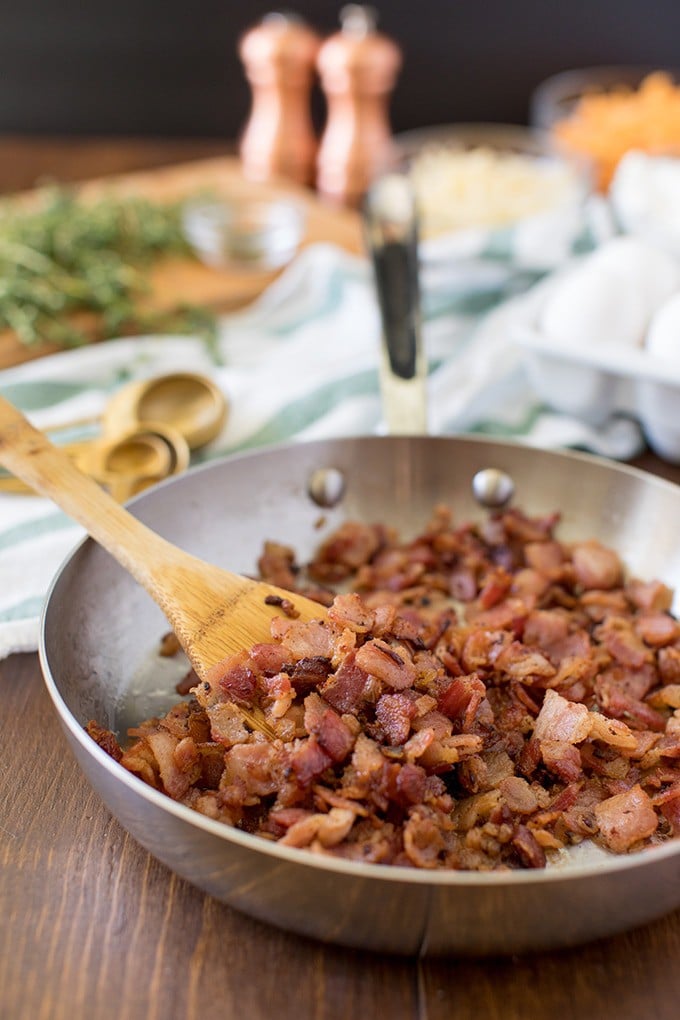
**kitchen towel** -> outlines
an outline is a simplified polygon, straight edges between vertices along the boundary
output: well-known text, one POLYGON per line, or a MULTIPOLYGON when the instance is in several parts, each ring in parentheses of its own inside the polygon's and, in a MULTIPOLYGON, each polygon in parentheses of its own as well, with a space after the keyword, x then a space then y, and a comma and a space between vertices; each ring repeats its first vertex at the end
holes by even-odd
MULTIPOLYGON (((329 245, 316 245, 305 250, 249 309, 222 318, 215 344, 191 337, 159 336, 113 340, 57 354, 0 373, 0 393, 24 411, 35 425, 43 429, 100 414, 108 398, 127 381, 179 370, 204 371, 223 389, 231 408, 222 435, 193 456, 193 463, 274 443, 373 434, 382 430, 378 375, 380 323, 368 262, 329 245)), ((424 283, 424 334, 428 365, 429 430, 432 434, 485 433, 547 448, 576 446, 615 458, 630 458, 643 447, 639 428, 631 419, 613 419, 597 430, 543 407, 532 391, 519 348, 512 343, 513 325, 527 314, 537 276, 522 270, 500 273, 491 261, 473 270, 461 268, 424 283)), ((84 532, 48 501, 34 496, 0 493, 0 656, 37 649, 41 608, 52 577, 84 532)), ((62 441, 82 437, 91 425, 60 432, 62 441)))

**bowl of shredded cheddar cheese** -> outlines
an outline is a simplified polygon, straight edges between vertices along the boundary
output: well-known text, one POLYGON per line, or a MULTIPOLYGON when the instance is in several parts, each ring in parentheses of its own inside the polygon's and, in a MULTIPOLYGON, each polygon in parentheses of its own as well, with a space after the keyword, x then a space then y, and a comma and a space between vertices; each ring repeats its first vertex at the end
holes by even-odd
POLYGON ((590 160, 593 166, 595 183, 601 192, 607 191, 620 161, 627 152, 636 150, 655 155, 680 155, 680 71, 632 66, 605 66, 566 71, 545 80, 535 91, 531 101, 531 121, 539 129, 548 132, 558 151, 590 160))

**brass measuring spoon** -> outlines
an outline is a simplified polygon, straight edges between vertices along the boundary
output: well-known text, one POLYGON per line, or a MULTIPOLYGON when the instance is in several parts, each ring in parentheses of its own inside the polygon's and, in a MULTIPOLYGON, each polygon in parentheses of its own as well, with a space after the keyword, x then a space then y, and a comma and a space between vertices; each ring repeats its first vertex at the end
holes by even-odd
POLYGON ((114 434, 134 425, 152 422, 169 424, 186 439, 190 449, 195 449, 208 443, 220 433, 225 423, 227 414, 227 401, 221 390, 208 378, 197 373, 178 372, 130 383, 117 392, 106 406, 102 419, 102 426, 105 433, 114 434))

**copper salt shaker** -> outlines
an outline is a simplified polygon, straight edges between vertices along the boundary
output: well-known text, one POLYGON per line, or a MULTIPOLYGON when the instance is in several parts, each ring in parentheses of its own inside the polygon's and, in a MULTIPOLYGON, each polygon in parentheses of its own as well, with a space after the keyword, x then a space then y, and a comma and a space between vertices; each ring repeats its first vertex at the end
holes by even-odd
POLYGON ((310 97, 320 39, 301 19, 289 14, 271 13, 246 33, 239 42, 239 54, 252 90, 252 106, 250 116, 240 141, 240 153, 244 175, 251 180, 262 181, 278 177, 284 177, 305 185, 314 183, 317 142, 312 123, 310 97))
POLYGON ((327 199, 335 203, 357 205, 386 159, 391 137, 388 109, 390 95, 401 67, 401 50, 390 38, 376 31, 373 8, 352 4, 344 7, 340 12, 341 29, 322 44, 317 57, 317 66, 328 106, 327 120, 320 144, 317 160, 317 190, 327 199))

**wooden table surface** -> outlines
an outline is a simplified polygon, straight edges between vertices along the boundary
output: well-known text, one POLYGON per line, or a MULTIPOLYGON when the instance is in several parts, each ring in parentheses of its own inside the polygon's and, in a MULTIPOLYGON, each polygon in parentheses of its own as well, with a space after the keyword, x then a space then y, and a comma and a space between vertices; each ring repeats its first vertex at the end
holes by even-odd
MULTIPOLYGON (((394 1020, 573 1020, 604 1015, 623 1020, 677 1020, 680 1000, 680 916, 678 912, 645 928, 582 948, 518 958, 481 960, 412 960, 369 955, 310 942, 260 924, 207 897, 156 862, 127 835, 88 788, 69 751, 43 685, 36 655, 17 655, 0 665, 0 1020, 109 1020, 173 1020, 177 1018, 336 1020, 378 1015, 394 1020)), ((0 139, 0 191, 29 187, 41 176, 74 179, 217 155, 229 147, 202 141, 0 139)), ((680 471, 647 454, 636 463, 680 483, 680 471)))

